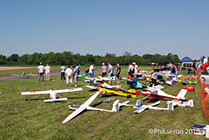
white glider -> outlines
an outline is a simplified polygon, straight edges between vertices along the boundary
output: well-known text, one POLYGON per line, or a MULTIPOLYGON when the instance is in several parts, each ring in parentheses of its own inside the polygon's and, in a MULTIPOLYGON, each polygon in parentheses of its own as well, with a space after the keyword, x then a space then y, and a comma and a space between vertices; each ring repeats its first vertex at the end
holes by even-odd
POLYGON ((21 95, 33 95, 46 94, 50 94, 50 99, 43 100, 45 101, 43 102, 48 102, 59 101, 63 101, 68 99, 66 98, 58 98, 57 100, 56 96, 57 98, 56 94, 58 93, 73 92, 77 91, 81 91, 84 89, 80 88, 76 88, 74 89, 70 89, 56 90, 43 91, 39 91, 25 92, 21 92, 21 95))
POLYGON ((79 106, 73 105, 71 105, 67 106, 71 109, 76 110, 68 116, 62 123, 65 123, 69 121, 78 115, 85 110, 92 110, 101 111, 114 112, 118 112, 121 106, 124 106, 128 104, 129 102, 130 101, 126 101, 122 103, 119 103, 119 100, 116 100, 113 105, 112 110, 101 109, 99 108, 91 107, 89 106, 99 94, 100 94, 101 90, 99 91, 93 95, 83 104, 79 106))

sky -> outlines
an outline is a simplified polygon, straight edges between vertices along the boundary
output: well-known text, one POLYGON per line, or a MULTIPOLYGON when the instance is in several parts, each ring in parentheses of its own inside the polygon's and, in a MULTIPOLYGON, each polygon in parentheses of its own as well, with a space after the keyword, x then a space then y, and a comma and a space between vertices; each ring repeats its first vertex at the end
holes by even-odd
POLYGON ((199 59, 202 55, 209 56, 209 0, 0 0, 0 54, 8 56, 14 53, 21 55, 26 54, 55 52, 72 51, 74 54, 79 53, 83 55, 87 54, 100 55, 104 56, 107 53, 113 53, 118 56, 123 54, 126 51, 130 52, 132 55, 155 54, 167 55, 169 53, 176 54, 181 58, 188 56, 193 59, 199 59))

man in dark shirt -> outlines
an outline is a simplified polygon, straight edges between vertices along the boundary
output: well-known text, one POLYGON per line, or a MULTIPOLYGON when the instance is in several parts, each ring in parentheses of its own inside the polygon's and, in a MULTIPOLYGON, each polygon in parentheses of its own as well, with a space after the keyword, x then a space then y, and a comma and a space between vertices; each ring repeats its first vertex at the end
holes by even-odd
POLYGON ((119 79, 120 74, 121 70, 120 65, 119 67, 119 62, 116 66, 116 79, 118 84, 120 82, 119 79))

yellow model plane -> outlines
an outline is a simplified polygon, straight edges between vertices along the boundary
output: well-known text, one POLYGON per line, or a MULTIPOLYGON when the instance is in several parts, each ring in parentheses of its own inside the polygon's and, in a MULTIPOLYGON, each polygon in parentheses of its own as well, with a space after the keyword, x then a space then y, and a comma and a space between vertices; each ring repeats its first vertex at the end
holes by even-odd
POLYGON ((104 92, 106 95, 106 93, 109 94, 113 94, 127 97, 131 98, 129 97, 136 98, 137 95, 139 95, 139 91, 137 91, 133 89, 129 90, 130 91, 125 91, 121 89, 116 90, 114 89, 107 88, 103 87, 98 87, 97 89, 102 91, 100 92, 104 92))

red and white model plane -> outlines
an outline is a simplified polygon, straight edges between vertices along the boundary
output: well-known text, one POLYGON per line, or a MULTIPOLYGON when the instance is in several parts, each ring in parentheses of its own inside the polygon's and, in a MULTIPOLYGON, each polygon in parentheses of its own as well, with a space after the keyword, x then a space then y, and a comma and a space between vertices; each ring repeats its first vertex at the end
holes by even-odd
POLYGON ((59 101, 63 101, 68 99, 66 98, 57 98, 56 93, 72 92, 78 91, 82 91, 84 89, 80 88, 76 88, 74 89, 70 89, 56 90, 43 91, 39 91, 25 92, 21 92, 21 95, 31 95, 46 94, 50 94, 50 99, 43 100, 45 101, 43 102, 48 102, 59 101))
POLYGON ((187 98, 183 97, 186 95, 187 91, 187 89, 186 88, 182 88, 178 93, 178 94, 174 96, 172 95, 170 95, 161 90, 163 87, 164 86, 158 85, 150 88, 145 89, 142 91, 142 95, 147 96, 149 96, 150 99, 161 98, 168 98, 180 100, 184 100, 187 98))

